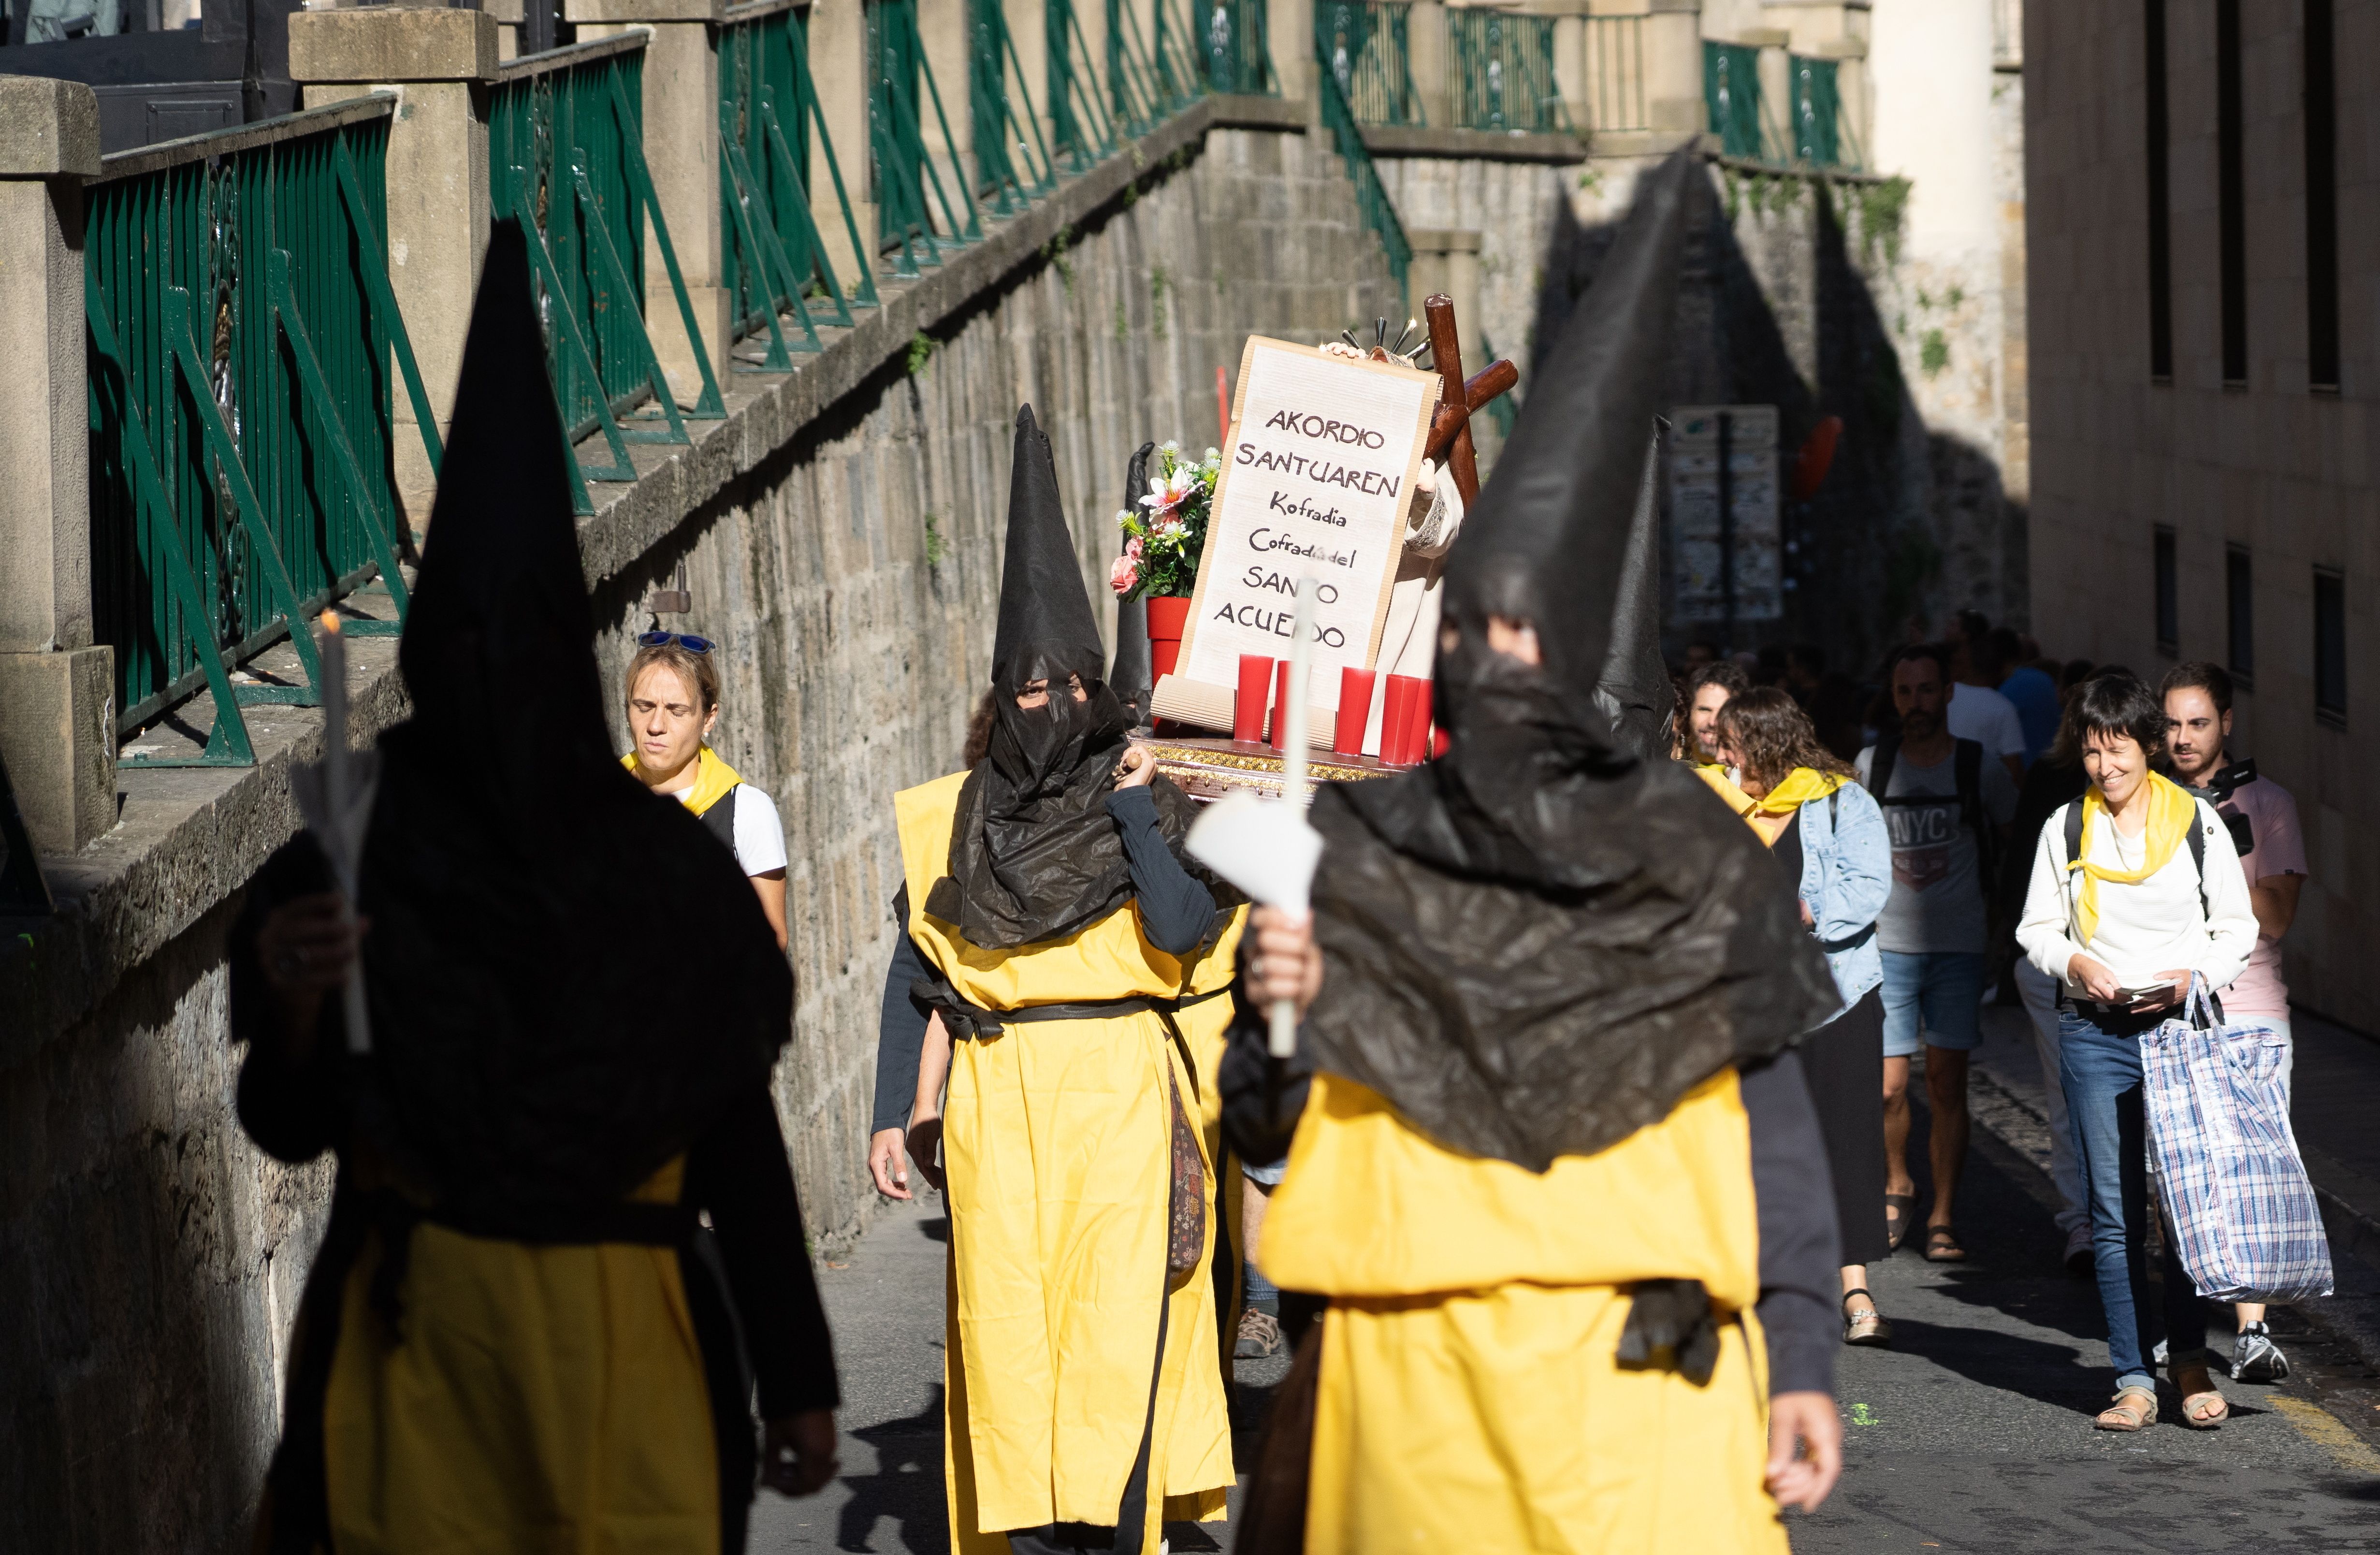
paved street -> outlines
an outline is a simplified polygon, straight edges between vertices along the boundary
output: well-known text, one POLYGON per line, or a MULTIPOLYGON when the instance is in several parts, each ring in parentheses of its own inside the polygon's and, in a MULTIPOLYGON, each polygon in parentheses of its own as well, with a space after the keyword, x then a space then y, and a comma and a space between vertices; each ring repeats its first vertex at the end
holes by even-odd
MULTIPOLYGON (((2094 1292, 2063 1272, 2048 1205, 2037 1071, 2014 1014, 1990 1010, 1977 1087, 1978 1138, 1960 1220, 1972 1258, 1963 1266, 1929 1266, 1910 1250, 1872 1271, 1872 1283, 1897 1332, 1892 1350, 1845 1352, 1841 1371, 1849 1471, 1832 1501, 1792 1529, 1797 1555, 1927 1549, 2018 1552, 2380 1550, 2380 1379, 2344 1337, 2380 1307, 2380 1277, 2345 1250, 2372 1237, 2358 1221, 2334 1221, 2342 1288, 2317 1330, 2297 1313, 2277 1313, 2273 1323, 2298 1371, 2279 1389, 2223 1384, 2235 1413, 2223 1431, 2201 1434, 2168 1423, 2131 1438, 2090 1429, 2109 1386, 2094 1292)), ((945 1551, 939 1425, 945 1246, 940 1207, 895 1208, 821 1274, 845 1379, 845 1479, 819 1499, 795 1504, 765 1495, 754 1523, 753 1555, 818 1550, 945 1551)), ((2300 1123, 2319 1183, 2335 1194, 2380 1176, 2380 1146, 2367 1142, 2359 1100, 2380 1093, 2380 1051, 2362 1038, 2301 1022, 2300 1123)), ((1242 1364, 1243 1403, 1259 1408, 1282 1363, 1242 1364)), ((1227 1527, 1171 1529, 1174 1550, 1229 1548, 1227 1527)))

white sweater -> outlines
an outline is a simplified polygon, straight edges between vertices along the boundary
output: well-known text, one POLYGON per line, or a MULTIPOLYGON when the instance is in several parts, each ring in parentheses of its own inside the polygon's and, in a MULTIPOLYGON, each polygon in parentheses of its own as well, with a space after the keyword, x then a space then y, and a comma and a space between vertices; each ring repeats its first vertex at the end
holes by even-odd
MULTIPOLYGON (((2105 965, 2127 986, 2142 986, 2170 968, 2193 968, 2216 990, 2228 985, 2244 970, 2258 934, 2246 879, 2228 829, 2203 800, 2195 802, 2204 840, 2205 910, 2201 913, 2199 875, 2186 841, 2157 873, 2138 883, 2098 882, 2096 933, 2087 948, 2075 941, 2070 886, 2080 881, 2066 869, 2065 828, 2071 805, 2058 808, 2042 829, 2017 940, 2034 966, 2064 983, 2070 998, 2090 997, 2066 976, 2072 956, 2083 953, 2105 965)), ((2089 861, 2115 870, 2138 868, 2146 837, 2122 838, 2120 852, 2116 826, 2107 821, 2092 827, 2089 861)))

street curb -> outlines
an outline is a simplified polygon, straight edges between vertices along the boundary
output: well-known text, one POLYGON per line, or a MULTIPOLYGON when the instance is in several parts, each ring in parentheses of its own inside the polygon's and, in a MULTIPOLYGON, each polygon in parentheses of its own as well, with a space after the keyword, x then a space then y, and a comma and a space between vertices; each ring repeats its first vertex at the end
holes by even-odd
MULTIPOLYGON (((2380 1186, 2316 1148, 2301 1147, 2329 1238, 2339 1294, 2293 1305, 2295 1309, 2321 1332, 2347 1345, 2365 1367, 2380 1372, 2380 1294, 2346 1294, 2350 1260, 2360 1276, 2352 1284, 2380 1293, 2380 1221, 2358 1209, 2340 1190, 2380 1202, 2380 1186)), ((2059 1201, 2052 1180, 2047 1124, 2041 1112, 1977 1066, 1969 1070, 1969 1110, 1972 1122, 2007 1151, 2034 1169, 2039 1182, 2023 1184, 2030 1195, 2054 1209, 2059 1201)))

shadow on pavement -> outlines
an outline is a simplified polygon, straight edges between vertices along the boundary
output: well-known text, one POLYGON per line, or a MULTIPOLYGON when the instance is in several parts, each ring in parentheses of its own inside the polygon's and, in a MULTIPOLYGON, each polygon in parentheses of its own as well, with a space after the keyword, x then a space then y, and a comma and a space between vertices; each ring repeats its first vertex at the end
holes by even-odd
POLYGON ((867 1551, 880 1547, 870 1542, 880 1518, 889 1518, 896 1524, 895 1547, 920 1555, 948 1549, 942 1436, 944 1390, 937 1384, 930 1405, 914 1415, 847 1433, 877 1449, 878 1468, 872 1476, 845 1475, 842 1481, 851 1497, 840 1510, 835 1548, 848 1551, 867 1551))

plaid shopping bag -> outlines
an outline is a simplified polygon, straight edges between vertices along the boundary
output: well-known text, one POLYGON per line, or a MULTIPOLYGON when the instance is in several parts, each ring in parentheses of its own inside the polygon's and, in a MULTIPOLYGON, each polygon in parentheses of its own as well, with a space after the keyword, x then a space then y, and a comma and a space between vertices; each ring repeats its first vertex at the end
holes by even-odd
POLYGON ((2219 1024, 2203 980, 2194 977, 2182 1014, 2141 1036, 2144 1105, 2161 1206, 2180 1262, 2204 1297, 2212 1300, 2284 1303, 2333 1292, 2332 1263, 2317 1204, 2289 1127, 2278 1077, 2285 1039, 2272 1027, 2252 1022, 2219 1024))

